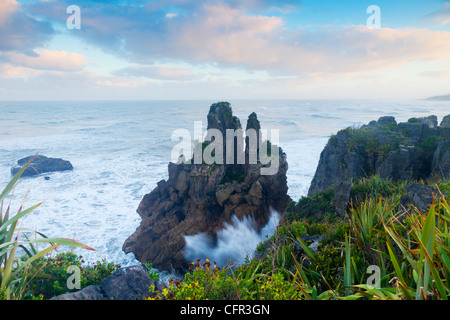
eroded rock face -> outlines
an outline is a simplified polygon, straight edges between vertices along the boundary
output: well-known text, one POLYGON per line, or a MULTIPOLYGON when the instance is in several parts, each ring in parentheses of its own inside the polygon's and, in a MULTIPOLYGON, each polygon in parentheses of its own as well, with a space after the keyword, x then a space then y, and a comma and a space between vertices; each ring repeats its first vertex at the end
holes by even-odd
POLYGON ((418 183, 414 183, 405 186, 404 188, 407 192, 407 195, 404 195, 401 200, 402 205, 408 203, 412 205, 423 213, 427 213, 434 199, 440 195, 439 191, 436 188, 418 183))
POLYGON ((450 128, 450 115, 446 115, 448 116, 445 116, 442 120, 440 125, 441 127, 450 128))
POLYGON ((381 178, 394 180, 425 180, 431 177, 449 178, 450 172, 450 154, 449 145, 450 137, 449 116, 444 117, 439 127, 436 115, 423 118, 413 118, 406 122, 397 124, 394 117, 381 117, 378 121, 374 121, 356 130, 351 128, 339 131, 336 135, 330 138, 320 157, 319 163, 308 193, 310 196, 335 186, 344 181, 379 174, 381 178))
POLYGON ((433 174, 444 177, 450 177, 450 140, 445 140, 447 141, 442 141, 438 143, 436 150, 433 155, 432 166, 432 170, 433 174))
MULTIPOLYGON (((271 213, 270 208, 282 213, 291 200, 287 194, 287 182, 286 173, 289 167, 285 156, 280 147, 278 172, 273 175, 261 175, 262 164, 200 164, 170 163, 168 167, 169 179, 160 181, 152 192, 144 196, 137 210, 142 219, 140 226, 124 243, 123 250, 127 253, 132 252, 140 262, 151 262, 153 266, 161 270, 169 270, 184 271, 187 266, 184 256, 185 242, 183 236, 204 233, 214 238, 219 230, 223 228, 225 224, 230 222, 233 215, 240 219, 251 214, 255 218, 257 226, 261 228, 268 222, 271 213)), ((231 107, 227 103, 212 104, 208 117, 208 128, 215 128, 225 133, 226 129, 240 129, 241 125, 238 119, 232 115, 231 107)), ((260 128, 256 114, 252 114, 246 128, 260 128)))

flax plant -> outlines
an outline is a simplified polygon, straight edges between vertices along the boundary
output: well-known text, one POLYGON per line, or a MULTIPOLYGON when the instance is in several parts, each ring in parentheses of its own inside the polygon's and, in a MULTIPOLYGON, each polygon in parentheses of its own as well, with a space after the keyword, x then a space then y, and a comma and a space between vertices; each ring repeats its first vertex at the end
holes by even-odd
MULTIPOLYGON (((295 261, 295 269, 292 273, 294 281, 306 300, 316 300, 332 299, 345 300, 367 299, 372 300, 448 300, 450 293, 450 207, 442 193, 424 214, 413 207, 404 217, 399 209, 399 198, 395 195, 388 197, 368 198, 357 207, 351 209, 347 217, 351 227, 342 245, 342 279, 331 284, 325 282, 320 270, 313 270, 306 264, 295 261), (375 264, 379 269, 379 280, 375 286, 364 282, 367 277, 364 269, 375 264), (319 292, 316 287, 319 282, 327 284, 326 291, 319 292), (356 254, 359 258, 359 266, 356 264, 356 254)), ((296 239, 306 254, 304 258, 313 263, 317 258, 317 253, 312 252, 301 239, 296 239)))
POLYGON ((9 203, 4 211, 4 203, 8 195, 11 195, 19 182, 20 177, 33 160, 31 158, 30 161, 20 169, 7 185, 0 195, 0 201, 1 205, 0 210, 0 299, 15 300, 30 298, 31 294, 28 285, 31 279, 40 272, 36 267, 36 260, 53 251, 60 246, 66 246, 77 247, 92 250, 96 250, 90 247, 73 240, 64 238, 48 238, 40 232, 34 232, 34 237, 29 236, 25 233, 31 231, 24 228, 18 227, 19 222, 27 215, 40 207, 42 203, 39 203, 24 210, 23 207, 26 196, 16 214, 11 215, 11 208, 12 196, 10 197, 9 203), (38 248, 40 244, 48 247, 42 250, 38 248), (19 251, 23 251, 23 255, 19 256, 19 251))
POLYGON ((431 205, 426 215, 418 211, 409 214, 404 225, 395 218, 381 215, 378 211, 377 217, 383 226, 376 231, 385 236, 385 253, 379 252, 380 261, 384 262, 382 276, 390 277, 389 286, 377 288, 363 284, 352 286, 355 291, 354 296, 363 297, 370 299, 403 300, 448 300, 450 293, 450 236, 449 232, 450 216, 450 209, 445 197, 441 195, 440 199, 431 205))

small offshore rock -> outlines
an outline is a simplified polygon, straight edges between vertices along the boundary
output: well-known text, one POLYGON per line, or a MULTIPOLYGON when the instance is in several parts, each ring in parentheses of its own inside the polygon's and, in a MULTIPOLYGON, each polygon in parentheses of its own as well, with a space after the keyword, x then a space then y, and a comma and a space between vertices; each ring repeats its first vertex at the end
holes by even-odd
POLYGON ((43 173, 64 171, 73 170, 72 164, 68 161, 64 160, 60 158, 49 158, 45 156, 39 155, 34 156, 29 156, 22 159, 18 160, 18 165, 11 168, 11 174, 14 175, 26 164, 27 164, 30 159, 34 158, 30 164, 24 172, 23 171, 22 177, 26 177, 35 176, 43 173))

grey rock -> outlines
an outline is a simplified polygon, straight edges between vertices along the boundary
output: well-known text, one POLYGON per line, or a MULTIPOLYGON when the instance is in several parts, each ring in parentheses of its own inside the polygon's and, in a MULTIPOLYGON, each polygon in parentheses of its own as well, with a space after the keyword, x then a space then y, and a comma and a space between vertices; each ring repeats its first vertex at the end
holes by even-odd
POLYGON ((102 289, 101 291, 101 286, 89 286, 87 287, 82 289, 76 292, 63 294, 52 298, 49 300, 108 300, 103 294, 102 289))
POLYGON ((383 116, 385 117, 380 117, 377 122, 380 125, 384 125, 397 124, 395 117, 391 116, 383 116))
POLYGON ((350 139, 349 134, 345 129, 337 133, 334 137, 330 139, 321 154, 316 171, 308 192, 308 197, 318 192, 330 188, 344 180, 348 180, 352 178, 358 178, 364 176, 364 158, 359 154, 348 150, 347 143, 350 139))
POLYGON ((101 287, 105 295, 108 299, 121 300, 143 300, 149 293, 149 288, 153 283, 149 276, 148 271, 145 265, 137 265, 133 266, 121 268, 102 282, 101 287))
POLYGON ((435 128, 439 125, 438 124, 437 116, 434 115, 426 117, 420 118, 419 119, 420 121, 425 124, 430 128, 435 128))
MULTIPOLYGON (((409 203, 413 205, 416 208, 424 213, 427 213, 430 206, 433 202, 433 199, 439 195, 439 191, 433 187, 417 183, 407 185, 404 187, 407 192, 409 203)), ((405 202, 405 199, 402 200, 405 202)))
POLYGON ((11 174, 14 175, 30 160, 34 158, 22 175, 23 177, 32 176, 38 175, 43 173, 73 170, 72 164, 68 161, 58 158, 49 158, 45 156, 39 155, 31 156, 18 160, 18 166, 11 168, 11 174))
POLYGON ((434 153, 432 163, 432 176, 438 176, 442 178, 450 178, 450 140, 446 140, 448 141, 443 141, 439 142, 437 147, 434 153))
POLYGON ((150 286, 156 284, 149 278, 148 270, 145 265, 134 265, 136 266, 125 267, 121 268, 109 277, 104 280, 101 285, 93 286, 89 286, 73 293, 68 293, 51 298, 51 300, 142 300, 150 293, 149 290, 150 286))
POLYGON ((444 119, 441 121, 440 127, 446 128, 450 128, 450 115, 448 115, 442 118, 444 119))
POLYGON ((418 174, 421 172, 415 168, 420 168, 422 164, 421 161, 421 155, 415 147, 406 147, 400 146, 399 150, 394 150, 390 152, 388 156, 379 166, 377 170, 381 177, 385 179, 390 179, 395 180, 406 179, 406 180, 419 178, 418 174))
POLYGON ((245 151, 246 163, 251 163, 255 164, 254 160, 258 161, 259 159, 260 136, 259 137, 261 126, 257 116, 254 112, 249 115, 246 126, 246 132, 254 131, 256 135, 252 138, 256 141, 250 141, 250 137, 246 136, 245 151))
MULTIPOLYGON (((311 242, 313 243, 309 244, 308 248, 315 253, 317 252, 320 245, 320 242, 324 240, 327 236, 326 234, 320 235, 316 235, 310 236, 306 234, 303 234, 299 237, 305 242, 311 242)), ((299 251, 303 251, 303 250, 300 245, 296 242, 295 241, 296 249, 299 251)))
POLYGON ((347 181, 341 181, 341 182, 337 184, 334 190, 334 198, 331 202, 331 205, 335 207, 336 208, 336 212, 339 216, 344 217, 345 217, 346 211, 350 198, 350 194, 352 185, 351 182, 347 181))

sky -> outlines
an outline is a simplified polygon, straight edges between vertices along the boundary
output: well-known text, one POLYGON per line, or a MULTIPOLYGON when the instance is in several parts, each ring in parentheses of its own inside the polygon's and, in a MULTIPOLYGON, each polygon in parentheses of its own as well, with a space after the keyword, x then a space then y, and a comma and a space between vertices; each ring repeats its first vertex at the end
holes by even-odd
POLYGON ((436 0, 369 0, 292 0, 284 1, 262 0, 209 0, 205 1, 169 0, 152 1, 26 0, 0 0, 0 100, 173 100, 206 99, 224 100, 237 99, 419 99, 450 93, 450 1, 436 0))

